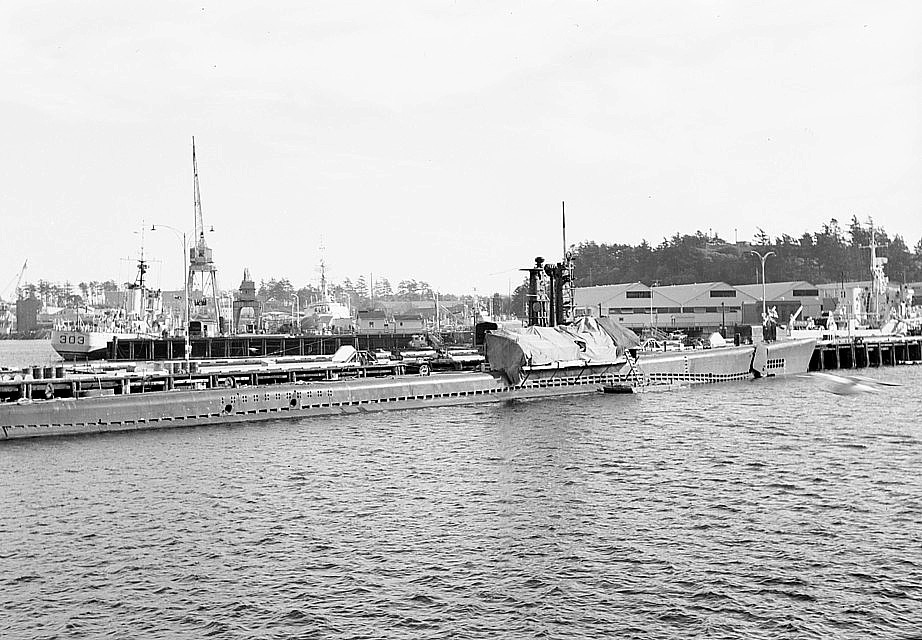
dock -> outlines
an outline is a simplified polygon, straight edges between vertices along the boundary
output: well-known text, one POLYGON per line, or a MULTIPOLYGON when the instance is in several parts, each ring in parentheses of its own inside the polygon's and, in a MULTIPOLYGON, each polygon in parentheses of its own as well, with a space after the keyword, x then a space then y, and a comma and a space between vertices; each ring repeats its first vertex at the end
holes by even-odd
POLYGON ((843 337, 818 341, 809 366, 809 371, 823 371, 828 370, 891 366, 910 364, 922 364, 922 336, 866 336, 864 337, 843 337))
MULTIPOLYGON (((205 360, 225 358, 308 356, 330 356, 343 346, 351 346, 358 350, 374 351, 378 350, 401 351, 408 349, 414 334, 384 333, 380 334, 353 334, 285 335, 251 334, 194 338, 190 339, 191 352, 190 359, 205 360)), ((109 361, 151 361, 178 360, 184 358, 185 342, 184 338, 167 338, 154 340, 140 338, 116 339, 108 344, 108 352, 105 358, 109 361)), ((439 334, 447 346, 471 345, 471 331, 439 334)))
POLYGON ((197 390, 222 388, 233 389, 239 386, 255 387, 280 384, 325 381, 354 378, 398 376, 407 373, 404 364, 397 361, 369 362, 354 361, 350 362, 311 361, 265 362, 250 360, 229 360, 204 363, 187 361, 130 364, 126 363, 112 364, 95 367, 34 367, 30 374, 12 376, 8 374, 0 377, 0 402, 9 402, 118 395, 187 389, 197 390))

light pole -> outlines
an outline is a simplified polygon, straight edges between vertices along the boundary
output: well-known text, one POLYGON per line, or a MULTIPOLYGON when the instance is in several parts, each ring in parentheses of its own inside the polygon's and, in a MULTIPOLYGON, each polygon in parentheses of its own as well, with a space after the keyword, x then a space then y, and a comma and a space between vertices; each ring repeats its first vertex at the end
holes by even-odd
POLYGON ((295 336, 297 328, 297 333, 300 333, 300 326, 298 321, 300 314, 300 301, 297 293, 291 293, 292 305, 292 321, 291 334, 295 336))
POLYGON ((651 337, 655 329, 654 316, 654 292, 655 286, 659 286, 659 281, 655 280, 651 283, 650 290, 650 313, 651 337))
POLYGON ((189 339, 189 292, 188 269, 187 261, 189 256, 187 248, 187 233, 169 225, 161 225, 153 224, 151 230, 156 232, 160 228, 170 230, 177 238, 181 238, 183 247, 183 271, 184 293, 184 312, 183 316, 184 324, 183 330, 184 342, 184 359, 188 361, 191 354, 191 347, 189 339))
POLYGON ((765 272, 765 262, 769 256, 775 255, 775 252, 771 251, 761 254, 753 249, 750 253, 759 257, 761 264, 762 288, 763 318, 766 313, 766 295, 765 272))

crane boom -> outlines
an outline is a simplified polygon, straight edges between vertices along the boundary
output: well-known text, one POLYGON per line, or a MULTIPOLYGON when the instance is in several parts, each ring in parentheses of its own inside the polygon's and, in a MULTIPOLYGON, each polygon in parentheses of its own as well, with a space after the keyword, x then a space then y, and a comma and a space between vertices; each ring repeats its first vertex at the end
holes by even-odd
MULTIPOLYGON (((14 277, 15 283, 11 290, 10 290, 8 285, 7 291, 10 291, 14 297, 14 300, 20 298, 20 287, 25 270, 26 272, 27 264, 28 260, 26 259, 18 273, 18 275, 14 277)), ((0 300, 2 300, 2 296, 0 296, 0 300)), ((12 279, 10 282, 12 283, 12 279)))
POLYGON ((193 135, 192 142, 192 153, 194 180, 194 203, 195 225, 195 238, 196 246, 200 249, 206 248, 204 234, 204 229, 198 173, 195 149, 195 141, 193 135))

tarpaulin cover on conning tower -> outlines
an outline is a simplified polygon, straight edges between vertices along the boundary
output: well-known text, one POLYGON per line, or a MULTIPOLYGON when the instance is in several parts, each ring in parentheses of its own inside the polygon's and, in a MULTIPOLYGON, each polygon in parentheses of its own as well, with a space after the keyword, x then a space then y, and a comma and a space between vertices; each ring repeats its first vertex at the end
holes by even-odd
MULTIPOLYGON (((591 319, 611 337, 617 346, 626 349, 638 348, 641 342, 639 336, 628 328, 609 317, 600 317, 591 319)), ((585 318, 585 320, 590 320, 590 318, 585 318)))
POLYGON ((580 356, 584 361, 593 362, 615 362, 623 356, 623 350, 619 351, 618 347, 609 333, 602 329, 593 318, 580 318, 571 325, 562 325, 557 328, 562 332, 569 335, 576 343, 580 351, 580 356))
POLYGON ((511 382, 518 383, 522 378, 522 368, 526 366, 538 366, 558 363, 564 366, 578 366, 585 363, 600 363, 615 362, 621 359, 617 347, 609 335, 593 324, 579 324, 554 328, 544 327, 531 327, 516 331, 501 329, 488 332, 485 337, 486 355, 492 371, 503 371, 511 382))

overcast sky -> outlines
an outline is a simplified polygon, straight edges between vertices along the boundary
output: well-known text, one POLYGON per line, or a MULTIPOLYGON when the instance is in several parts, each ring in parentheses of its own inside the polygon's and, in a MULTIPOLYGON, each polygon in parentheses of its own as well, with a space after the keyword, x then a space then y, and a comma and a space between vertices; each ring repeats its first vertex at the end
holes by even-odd
MULTIPOLYGON (((566 200, 569 242, 658 243, 665 236, 711 230, 729 241, 751 239, 759 226, 772 236, 816 231, 827 220, 873 219, 914 246, 922 232, 922 2, 786 2, 328 2, 53 2, 5 0, 0 4, 0 296, 28 258, 27 280, 128 280, 143 224, 160 223, 191 231, 193 224, 191 137, 196 138, 204 215, 222 286, 236 289, 246 265, 257 280, 287 276, 297 286, 316 281, 321 239, 332 279, 387 276, 393 284, 411 276, 447 292, 505 292, 536 255, 561 259, 560 206, 566 200)), ((182 276, 181 242, 167 231, 144 235, 156 286, 180 288, 182 276)))

